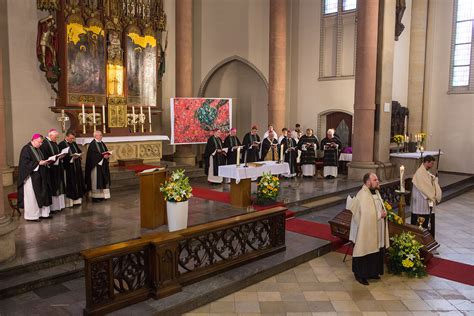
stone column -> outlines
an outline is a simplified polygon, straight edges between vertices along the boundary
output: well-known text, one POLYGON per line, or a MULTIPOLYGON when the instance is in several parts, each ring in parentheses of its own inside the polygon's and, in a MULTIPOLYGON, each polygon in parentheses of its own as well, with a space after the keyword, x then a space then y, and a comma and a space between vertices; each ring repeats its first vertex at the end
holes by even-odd
MULTIPOLYGON (((5 208, 5 200, 3 188, 3 176, 0 176, 0 262, 5 261, 15 256, 15 231, 18 226, 18 221, 12 219, 10 215, 5 208)), ((0 171, 4 169, 6 160, 5 145, 5 103, 3 89, 3 56, 1 48, 0 51, 0 171)))
POLYGON ((425 67, 426 40, 427 28, 428 6, 428 0, 418 0, 412 1, 411 18, 409 65, 408 86, 408 105, 409 111, 408 132, 414 134, 422 131, 423 111, 423 99, 425 67))
POLYGON ((348 166, 348 177, 351 179, 362 179, 363 173, 376 171, 376 166, 373 161, 374 159, 374 130, 376 83, 377 49, 379 0, 366 0, 358 2, 357 50, 356 59, 354 110, 353 160, 348 166))
MULTIPOLYGON (((192 83, 193 77, 193 21, 193 9, 192 0, 176 0, 176 83, 176 97, 193 97, 193 87, 192 83)), ((195 165, 196 157, 192 145, 176 145, 175 161, 178 162, 190 165, 195 165)))
POLYGON ((381 2, 380 12, 382 17, 379 23, 377 77, 376 101, 380 106, 380 110, 377 117, 378 125, 375 133, 374 160, 379 163, 379 168, 377 171, 378 176, 383 180, 392 176, 390 172, 391 168, 391 164, 389 161, 391 124, 391 110, 393 79, 393 72, 394 52, 395 42, 394 38, 395 30, 396 0, 386 0, 381 2))
POLYGON ((270 32, 269 37, 270 41, 269 64, 269 96, 268 123, 273 125, 276 131, 280 131, 286 124, 285 116, 286 114, 286 86, 287 82, 286 71, 287 17, 287 0, 270 0, 270 32))

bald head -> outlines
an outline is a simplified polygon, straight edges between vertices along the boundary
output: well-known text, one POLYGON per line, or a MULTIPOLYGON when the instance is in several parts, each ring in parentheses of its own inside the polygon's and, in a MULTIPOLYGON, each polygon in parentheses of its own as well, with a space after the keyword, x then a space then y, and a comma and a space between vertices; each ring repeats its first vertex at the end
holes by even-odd
POLYGON ((57 138, 59 134, 56 130, 53 129, 48 132, 48 137, 51 141, 56 142, 57 140, 57 138))

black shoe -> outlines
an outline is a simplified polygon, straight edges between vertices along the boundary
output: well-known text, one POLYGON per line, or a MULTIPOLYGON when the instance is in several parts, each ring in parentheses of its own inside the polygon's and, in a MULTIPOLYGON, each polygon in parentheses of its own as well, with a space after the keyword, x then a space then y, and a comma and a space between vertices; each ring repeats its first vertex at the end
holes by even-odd
POLYGON ((360 283, 364 285, 369 285, 369 281, 368 283, 367 279, 363 278, 360 278, 356 277, 356 280, 360 283))
POLYGON ((25 221, 32 222, 41 222, 41 219, 36 219, 32 220, 27 220, 25 221))
POLYGON ((380 278, 380 276, 373 276, 375 277, 371 277, 368 279, 372 279, 379 280, 380 278))
POLYGON ((53 217, 54 216, 50 215, 46 217, 40 217, 40 219, 52 219, 53 217))

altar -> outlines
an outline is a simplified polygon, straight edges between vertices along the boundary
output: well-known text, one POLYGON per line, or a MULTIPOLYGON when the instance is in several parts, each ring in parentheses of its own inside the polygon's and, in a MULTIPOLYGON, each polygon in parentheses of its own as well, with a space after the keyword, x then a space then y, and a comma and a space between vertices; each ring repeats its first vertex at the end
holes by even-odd
MULTIPOLYGON (((102 140, 106 144, 109 151, 113 151, 113 154, 110 158, 109 162, 112 164, 116 164, 119 159, 143 159, 143 163, 159 162, 162 157, 162 142, 170 139, 165 135, 140 135, 138 136, 104 136, 102 140)), ((75 140, 85 154, 87 152, 87 146, 93 139, 93 137, 79 137, 75 140)))
MULTIPOLYGON (((392 164, 397 166, 398 169, 402 164, 405 168, 406 175, 413 175, 421 164, 422 164, 423 158, 429 155, 433 156, 437 160, 439 160, 440 151, 424 151, 424 152, 390 153, 390 160, 392 164)), ((434 166, 430 171, 431 173, 435 174, 439 171, 436 169, 437 165, 437 161, 434 166)))
POLYGON ((263 175, 263 173, 269 173, 276 175, 282 174, 290 172, 289 164, 285 162, 283 163, 279 163, 272 161, 262 161, 264 162, 249 163, 247 167, 241 164, 240 166, 235 165, 229 165, 219 166, 218 173, 219 176, 231 179, 231 205, 238 207, 245 207, 251 204, 251 179, 259 177, 263 175))

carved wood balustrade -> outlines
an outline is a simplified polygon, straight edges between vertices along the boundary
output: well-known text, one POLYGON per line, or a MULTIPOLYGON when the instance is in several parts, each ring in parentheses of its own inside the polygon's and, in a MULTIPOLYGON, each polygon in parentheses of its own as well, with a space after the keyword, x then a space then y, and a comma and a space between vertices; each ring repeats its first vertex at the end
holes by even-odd
POLYGON ((180 291, 183 285, 192 283, 214 274, 285 249, 285 207, 277 207, 265 211, 250 213, 188 228, 180 231, 169 233, 164 232, 145 235, 138 239, 83 251, 82 255, 85 261, 86 303, 85 314, 93 315, 103 314, 145 300, 150 297, 158 299, 180 291))

